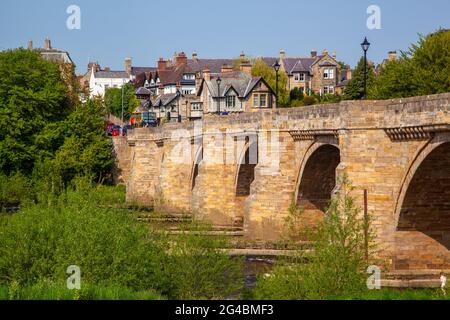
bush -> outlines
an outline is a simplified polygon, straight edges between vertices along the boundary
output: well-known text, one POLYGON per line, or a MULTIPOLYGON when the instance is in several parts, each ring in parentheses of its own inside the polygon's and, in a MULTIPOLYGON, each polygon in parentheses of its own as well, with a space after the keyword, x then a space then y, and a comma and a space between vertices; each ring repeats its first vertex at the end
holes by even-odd
POLYGON ((25 201, 32 201, 35 196, 33 185, 30 179, 20 173, 15 174, 10 176, 2 175, 0 173, 0 211, 5 207, 12 206, 16 206, 25 201))
POLYGON ((306 258, 310 261, 304 264, 294 263, 283 264, 276 267, 271 276, 263 279, 257 284, 255 295, 257 299, 324 299, 331 296, 362 293, 366 287, 366 270, 368 263, 365 256, 366 250, 365 234, 367 230, 369 244, 373 236, 370 227, 370 221, 366 221, 362 218, 359 210, 354 204, 353 199, 350 195, 352 189, 348 180, 345 176, 340 181, 340 191, 332 200, 323 222, 319 224, 318 229, 311 235, 315 242, 314 254, 306 258))
POLYGON ((153 231, 145 225, 138 223, 133 214, 120 207, 124 190, 120 187, 93 186, 90 179, 80 177, 73 180, 69 188, 58 196, 52 196, 51 204, 44 203, 28 206, 12 216, 0 216, 0 285, 16 288, 13 293, 22 288, 32 287, 42 282, 50 282, 58 286, 65 285, 67 277, 66 271, 68 266, 77 265, 81 270, 81 287, 85 284, 103 288, 127 288, 132 291, 153 291, 172 299, 186 299, 226 297, 238 291, 244 285, 240 273, 241 263, 232 259, 220 249, 226 246, 222 241, 190 232, 172 237, 153 231), (111 197, 117 200, 109 207, 111 197))
POLYGON ((305 96, 303 100, 304 105, 307 106, 316 104, 318 100, 315 97, 311 96, 305 96))

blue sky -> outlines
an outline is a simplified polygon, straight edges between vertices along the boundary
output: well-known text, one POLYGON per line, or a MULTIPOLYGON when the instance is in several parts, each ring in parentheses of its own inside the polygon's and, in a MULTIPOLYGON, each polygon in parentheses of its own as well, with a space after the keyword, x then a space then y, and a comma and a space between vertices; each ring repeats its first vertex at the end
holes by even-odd
POLYGON ((311 49, 336 51, 339 59, 354 66, 361 55, 360 43, 366 35, 372 44, 369 54, 370 59, 379 62, 386 56, 388 51, 404 49, 417 40, 417 33, 426 34, 440 27, 450 28, 450 0, 344 0, 340 1, 326 0, 317 1, 289 0, 230 0, 217 2, 209 0, 131 0, 127 1, 99 0, 92 1, 84 0, 0 0, 0 50, 28 45, 29 38, 34 41, 35 46, 41 46, 46 35, 51 38, 53 46, 67 50, 77 65, 77 73, 85 72, 88 60, 97 61, 103 66, 108 66, 114 69, 123 69, 123 61, 126 56, 132 57, 134 66, 153 66, 160 56, 171 57, 175 51, 184 51, 190 56, 193 50, 197 51, 200 58, 216 58, 237 57, 242 50, 248 55, 278 56, 279 49, 284 48, 287 55, 298 56, 308 55, 311 49), (381 8, 382 30, 370 30, 366 27, 367 7, 374 4, 381 8), (67 7, 72 4, 78 5, 81 9, 81 30, 66 29, 67 7))

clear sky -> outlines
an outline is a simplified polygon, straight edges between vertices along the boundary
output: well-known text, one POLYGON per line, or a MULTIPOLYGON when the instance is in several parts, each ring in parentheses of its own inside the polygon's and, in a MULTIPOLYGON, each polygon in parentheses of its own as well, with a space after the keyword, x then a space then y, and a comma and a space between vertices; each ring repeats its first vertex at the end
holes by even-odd
POLYGON ((361 55, 360 43, 366 35, 372 44, 368 58, 380 63, 390 50, 407 49, 410 44, 416 41, 419 33, 426 34, 440 27, 450 28, 450 0, 319 0, 229 0, 225 1, 203 0, 124 0, 120 1, 112 0, 0 0, 0 50, 22 46, 26 47, 28 39, 32 39, 35 46, 42 46, 45 37, 50 36, 54 47, 67 50, 77 65, 77 73, 84 73, 88 60, 98 61, 103 67, 107 66, 122 71, 124 57, 131 56, 135 66, 154 66, 160 56, 171 57, 175 51, 184 51, 190 56, 193 51, 197 51, 200 58, 235 58, 242 51, 251 56, 278 56, 280 48, 285 49, 287 55, 296 56, 308 55, 311 49, 336 51, 338 59, 354 66, 361 55), (369 15, 365 12, 369 5, 378 5, 381 10, 381 30, 369 30, 365 24, 369 15), (66 21, 69 16, 66 12, 67 7, 73 4, 81 8, 81 30, 69 30, 66 26, 66 21))

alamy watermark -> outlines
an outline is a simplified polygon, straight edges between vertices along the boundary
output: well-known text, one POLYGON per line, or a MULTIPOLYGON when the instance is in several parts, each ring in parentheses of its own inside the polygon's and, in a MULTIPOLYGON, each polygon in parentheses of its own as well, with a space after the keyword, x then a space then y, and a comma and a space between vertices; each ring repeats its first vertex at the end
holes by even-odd
POLYGON ((75 265, 72 265, 67 268, 66 272, 69 276, 66 281, 67 287, 70 290, 75 290, 73 289, 80 290, 81 288, 81 271, 80 267, 75 265))
POLYGON ((374 265, 367 267, 367 273, 371 275, 367 278, 366 286, 367 285, 368 290, 377 290, 381 289, 381 271, 380 267, 374 265))
POLYGON ((378 30, 382 29, 381 20, 381 8, 377 5, 370 5, 367 9, 367 13, 369 16, 366 23, 368 29, 371 30, 378 30))
POLYGON ((69 30, 80 30, 81 28, 81 8, 77 5, 71 5, 67 7, 66 12, 69 16, 66 21, 66 25, 69 30))

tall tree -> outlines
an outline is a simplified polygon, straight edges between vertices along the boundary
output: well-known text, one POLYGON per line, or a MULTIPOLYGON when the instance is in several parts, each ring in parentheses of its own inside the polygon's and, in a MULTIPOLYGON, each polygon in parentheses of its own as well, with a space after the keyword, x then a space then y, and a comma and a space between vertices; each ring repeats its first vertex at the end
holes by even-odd
MULTIPOLYGON (((274 69, 266 64, 262 59, 256 59, 253 65, 252 70, 252 75, 258 77, 263 77, 265 81, 269 84, 271 88, 275 91, 276 87, 276 74, 274 69)), ((289 102, 289 93, 286 88, 287 88, 287 83, 288 79, 286 74, 280 70, 279 75, 278 85, 279 95, 279 103, 281 107, 288 106, 289 102)))
POLYGON ((399 60, 389 62, 383 66, 377 79, 371 95, 373 98, 384 99, 415 96, 442 93, 450 91, 450 31, 440 30, 425 37, 420 36, 418 42, 411 45, 408 51, 402 53, 399 60))
MULTIPOLYGON (((108 113, 120 118, 122 114, 122 88, 111 88, 106 91, 105 96, 105 100, 106 108, 108 113)), ((123 88, 123 100, 124 118, 128 120, 138 106, 139 106, 139 102, 135 95, 135 90, 132 84, 126 84, 123 88)))
POLYGON ((62 77, 58 66, 43 59, 39 53, 29 50, 19 49, 0 52, 0 129, 0 171, 9 174, 16 171, 30 172, 33 167, 36 157, 41 150, 35 144, 36 137, 44 130, 49 122, 56 122, 65 118, 70 112, 72 108, 70 102, 67 88, 62 77))
MULTIPOLYGON (((364 66, 364 58, 361 58, 356 68, 355 69, 352 77, 344 91, 344 99, 349 100, 355 100, 363 98, 364 66)), ((367 88, 369 92, 374 83, 375 79, 375 75, 373 63, 368 62, 367 67, 367 88)))

